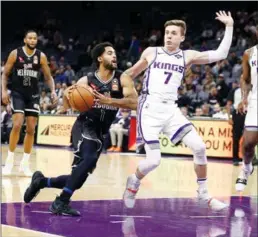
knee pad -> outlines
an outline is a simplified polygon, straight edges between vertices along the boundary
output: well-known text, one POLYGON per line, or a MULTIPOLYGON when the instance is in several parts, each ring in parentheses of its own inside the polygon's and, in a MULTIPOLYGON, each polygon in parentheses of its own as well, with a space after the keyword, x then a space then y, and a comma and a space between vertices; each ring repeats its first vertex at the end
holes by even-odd
POLYGON ((194 163, 198 165, 206 165, 207 163, 206 150, 206 146, 204 142, 202 141, 199 142, 195 144, 195 148, 193 150, 194 159, 194 163))
POLYGON ((140 172, 144 175, 148 174, 148 173, 156 168, 160 165, 161 159, 161 154, 160 149, 154 148, 147 144, 145 144, 146 155, 146 159, 141 161, 140 160, 139 166, 138 168, 140 172))

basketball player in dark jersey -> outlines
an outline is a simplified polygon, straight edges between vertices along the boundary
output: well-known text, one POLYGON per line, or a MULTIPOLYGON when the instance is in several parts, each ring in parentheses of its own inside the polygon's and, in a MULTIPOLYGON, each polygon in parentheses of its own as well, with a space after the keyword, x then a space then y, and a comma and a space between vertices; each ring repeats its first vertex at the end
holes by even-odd
MULTIPOLYGON (((50 211, 55 214, 62 215, 68 215, 77 216, 81 214, 69 206, 70 199, 74 191, 80 188, 84 183, 89 175, 95 168, 102 149, 103 141, 103 135, 107 133, 118 111, 118 107, 132 109, 136 109, 137 103, 137 93, 134 87, 133 81, 127 79, 120 80, 121 72, 117 70, 116 53, 113 47, 110 43, 102 43, 95 46, 92 53, 93 59, 96 63, 98 69, 87 74, 87 76, 81 78, 77 83, 90 86, 96 98, 96 102, 92 109, 79 115, 72 129, 72 136, 73 144, 77 144, 74 154, 74 161, 72 167, 72 171, 70 175, 65 175, 54 178, 45 178, 42 173, 38 171, 33 174, 32 180, 30 185, 26 191, 24 196, 24 200, 27 204, 34 198, 41 189, 49 187, 62 189, 61 195, 57 197, 50 207, 50 211)), ((69 106, 69 93, 70 89, 65 90, 64 104, 66 110, 69 106)))
POLYGON ((57 97, 55 91, 55 86, 53 81, 45 54, 37 49, 36 50, 37 40, 37 33, 31 30, 26 32, 24 40, 25 45, 16 49, 11 52, 5 65, 3 74, 2 75, 2 101, 5 105, 11 103, 13 127, 10 134, 8 156, 6 160, 4 169, 3 170, 3 175, 11 175, 14 161, 14 152, 20 136, 20 131, 24 121, 24 117, 26 117, 26 134, 24 140, 24 154, 21 162, 20 169, 24 174, 26 176, 31 176, 32 174, 29 168, 29 159, 34 141, 34 134, 39 112, 39 97, 38 82, 40 69, 42 69, 46 82, 50 89, 53 103, 57 103, 57 97), (9 97, 7 85, 9 76, 11 76, 11 94, 9 97))

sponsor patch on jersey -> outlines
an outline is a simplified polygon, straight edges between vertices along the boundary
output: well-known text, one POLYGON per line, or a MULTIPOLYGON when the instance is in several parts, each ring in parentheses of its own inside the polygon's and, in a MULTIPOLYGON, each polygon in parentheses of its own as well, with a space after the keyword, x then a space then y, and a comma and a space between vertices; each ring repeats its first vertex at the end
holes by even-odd
POLYGON ((91 87, 95 90, 97 90, 98 89, 96 85, 92 83, 90 83, 90 87, 91 87))
POLYGON ((119 90, 118 79, 116 78, 115 77, 112 81, 111 87, 112 91, 118 91, 119 90))
POLYGON ((38 58, 39 57, 35 56, 33 58, 33 64, 38 64, 38 58))
POLYGON ((23 63, 24 61, 25 60, 21 57, 19 57, 19 62, 23 63))

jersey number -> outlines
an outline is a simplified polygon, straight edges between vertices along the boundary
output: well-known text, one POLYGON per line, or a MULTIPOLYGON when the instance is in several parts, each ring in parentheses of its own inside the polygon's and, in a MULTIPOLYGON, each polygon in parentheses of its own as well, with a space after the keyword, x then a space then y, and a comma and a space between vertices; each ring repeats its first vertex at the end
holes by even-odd
POLYGON ((164 72, 165 75, 167 75, 167 77, 164 83, 164 84, 168 84, 168 83, 170 80, 172 76, 172 72, 164 72))
POLYGON ((23 85, 26 86, 31 86, 31 78, 29 77, 24 77, 23 81, 23 85))

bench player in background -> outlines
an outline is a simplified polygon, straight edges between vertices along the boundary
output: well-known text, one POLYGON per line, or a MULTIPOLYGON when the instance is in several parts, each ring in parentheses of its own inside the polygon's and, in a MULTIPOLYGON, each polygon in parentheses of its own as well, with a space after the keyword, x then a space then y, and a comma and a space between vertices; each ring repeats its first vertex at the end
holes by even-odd
MULTIPOLYGON (((103 142, 103 135, 108 133, 111 125, 115 118, 119 108, 136 109, 138 96, 134 86, 133 81, 126 78, 120 79, 121 71, 117 70, 117 66, 116 53, 111 43, 101 43, 95 46, 92 52, 93 60, 96 64, 98 70, 87 73, 87 76, 81 78, 77 83, 81 85, 90 86, 94 92, 97 103, 88 111, 80 114, 73 126, 72 131, 72 143, 76 145, 74 155, 74 159, 72 167, 72 171, 70 175, 64 175, 54 178, 47 178, 39 171, 35 172, 30 185, 26 191, 24 197, 25 204, 30 202, 42 188, 57 188, 62 189, 61 195, 57 197, 50 207, 50 211, 55 214, 62 215, 79 216, 80 212, 70 207, 69 202, 75 190, 79 189, 85 182, 89 175, 95 169, 102 150, 103 142)), ((74 87, 70 87, 65 91, 64 100, 65 110, 69 108, 69 92, 74 87)))
POLYGON ((227 57, 231 45, 233 34, 233 26, 234 22, 229 11, 229 14, 221 10, 217 15, 216 19, 220 21, 226 25, 224 37, 218 48, 219 49, 202 52, 191 50, 182 51, 179 44, 185 40, 186 26, 185 21, 177 20, 169 21, 165 23, 164 47, 150 47, 145 50, 137 63, 123 73, 122 79, 126 78, 133 79, 146 69, 144 82, 143 91, 138 103, 138 132, 143 139, 145 144, 146 156, 145 160, 140 161, 136 172, 128 177, 126 187, 124 194, 124 202, 126 207, 130 208, 134 207, 136 194, 139 188, 142 179, 150 172, 159 166, 161 159, 161 154, 159 142, 159 133, 162 132, 171 138, 172 143, 177 144, 181 141, 192 150, 194 157, 195 171, 197 176, 198 190, 198 199, 200 203, 210 207, 214 210, 220 210, 229 206, 209 196, 207 188, 207 167, 206 146, 191 123, 183 116, 175 102, 177 99, 177 92, 185 73, 186 69, 193 64, 207 64, 219 61, 227 57))
POLYGON ((20 167, 20 171, 24 173, 25 177, 33 175, 29 168, 29 160, 34 141, 35 126, 36 126, 39 113, 39 90, 38 83, 40 71, 42 69, 47 84, 51 91, 51 97, 54 105, 57 101, 57 97, 55 91, 55 84, 50 72, 47 59, 45 54, 37 49, 36 50, 37 42, 37 32, 30 30, 25 33, 24 41, 25 45, 16 49, 11 52, 5 65, 2 77, 2 101, 5 105, 11 103, 13 127, 10 134, 8 155, 3 170, 3 175, 11 175, 14 163, 14 152, 20 137, 20 131, 24 122, 24 116, 26 119, 26 134, 24 140, 24 152, 20 167), (11 88, 11 94, 9 97, 7 85, 8 83, 8 78, 10 75, 12 71, 11 88))
MULTIPOLYGON (((252 162, 255 156, 255 149, 258 144, 258 125, 257 116, 258 112, 257 107, 257 103, 258 89, 257 85, 258 77, 258 63, 257 59, 258 55, 258 44, 247 50, 244 53, 242 62, 243 74, 241 82, 242 102, 239 104, 238 111, 242 114, 247 112, 245 119, 245 125, 243 139, 243 164, 242 169, 236 181, 236 185, 235 186, 236 190, 242 192, 247 184, 248 178, 252 173, 254 168, 253 167, 252 162), (248 99, 249 91, 251 93, 249 101, 248 99)), ((256 33, 258 38, 258 27, 257 25, 256 33)))

